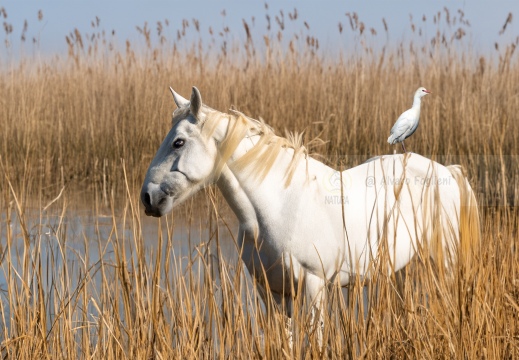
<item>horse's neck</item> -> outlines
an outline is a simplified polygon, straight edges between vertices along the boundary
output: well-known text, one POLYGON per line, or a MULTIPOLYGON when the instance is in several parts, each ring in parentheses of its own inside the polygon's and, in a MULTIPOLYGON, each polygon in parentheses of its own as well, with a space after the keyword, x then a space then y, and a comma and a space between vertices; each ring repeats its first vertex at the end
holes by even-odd
POLYGON ((242 225, 248 223, 252 224, 256 222, 256 215, 254 207, 239 181, 229 168, 226 164, 222 170, 218 179, 217 184, 222 194, 242 225))
POLYGON ((250 134, 243 138, 242 140, 238 146, 229 160, 229 164, 237 160, 247 153, 250 150, 257 144, 261 137, 261 135, 255 134, 250 134))
MULTIPOLYGON (((269 191, 265 191, 262 183, 258 184, 256 179, 252 179, 248 174, 238 172, 233 168, 232 163, 237 160, 255 146, 261 137, 253 134, 243 139, 227 163, 223 168, 217 182, 219 188, 227 202, 237 217, 242 227, 245 226, 251 230, 256 231, 258 226, 257 214, 257 210, 259 206, 257 202, 258 198, 266 198, 270 196, 276 196, 275 191, 272 187, 268 187, 269 191), (262 191, 266 193, 262 195, 262 191)), ((283 187, 283 183, 280 183, 280 191, 283 187)), ((270 171, 277 171, 274 168, 270 171)))

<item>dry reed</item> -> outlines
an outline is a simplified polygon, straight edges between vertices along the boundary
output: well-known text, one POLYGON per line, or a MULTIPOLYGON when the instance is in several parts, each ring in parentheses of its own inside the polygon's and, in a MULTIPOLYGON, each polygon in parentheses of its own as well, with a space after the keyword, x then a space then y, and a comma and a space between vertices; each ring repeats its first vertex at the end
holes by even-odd
MULTIPOLYGON (((438 30, 431 39, 422 34, 420 22, 411 18, 412 41, 373 50, 373 40, 384 32, 367 28, 356 14, 349 14, 337 31, 351 33, 358 45, 353 52, 325 58, 307 24, 294 13, 274 15, 261 45, 254 37, 255 26, 244 20, 245 41, 232 42, 227 26, 220 31, 209 29, 211 40, 188 40, 190 32, 201 32, 199 22, 184 21, 174 40, 167 37, 168 22, 158 23, 156 35, 148 25, 137 28, 144 41, 141 49, 128 42, 122 51, 94 20, 91 34, 71 33, 67 38, 69 54, 48 60, 26 57, 4 67, 0 77, 0 240, 0 271, 5 282, 0 284, 0 352, 4 358, 28 359, 39 358, 308 358, 322 356, 332 358, 479 358, 498 359, 519 357, 519 259, 516 239, 519 216, 514 206, 519 202, 519 125, 515 118, 518 107, 519 66, 513 54, 517 43, 496 45, 495 55, 477 55, 463 40, 470 27, 462 12, 452 15, 446 10, 428 18, 438 30), (407 144, 410 149, 447 164, 460 163, 466 168, 481 205, 482 247, 470 269, 454 269, 454 276, 445 279, 426 258, 418 259, 398 276, 376 275, 365 290, 359 278, 346 297, 336 284, 330 284, 324 330, 325 353, 321 354, 302 297, 294 298, 293 349, 285 335, 285 320, 271 302, 260 302, 254 280, 247 275, 233 245, 234 219, 221 198, 212 187, 155 225, 152 239, 144 229, 152 222, 144 217, 137 194, 147 167, 169 126, 173 103, 168 90, 170 85, 187 97, 193 84, 200 88, 205 103, 225 112, 232 104, 249 116, 262 118, 279 133, 284 130, 303 131, 306 142, 318 136, 327 143, 311 150, 335 167, 351 167, 373 156, 394 151, 385 141, 396 117, 411 104, 413 91, 422 84, 434 93, 424 100, 420 127, 407 144), (94 214, 94 231, 73 236, 69 230, 71 217, 82 208, 94 214), (285 32, 288 21, 303 29, 293 34, 285 32)), ((383 19, 385 34, 390 31, 383 19)))

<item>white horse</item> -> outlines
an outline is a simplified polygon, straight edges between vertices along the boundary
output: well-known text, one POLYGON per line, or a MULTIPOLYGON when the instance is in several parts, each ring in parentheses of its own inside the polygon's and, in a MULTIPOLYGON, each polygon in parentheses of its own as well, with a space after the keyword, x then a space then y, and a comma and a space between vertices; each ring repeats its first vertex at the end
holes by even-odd
POLYGON ((215 182, 239 221, 238 241, 242 258, 251 274, 263 282, 268 282, 268 287, 280 303, 301 280, 306 296, 319 309, 323 287, 335 278, 345 287, 354 275, 369 277, 374 268, 373 263, 384 256, 388 259, 387 272, 403 268, 424 245, 430 246, 434 256, 450 255, 437 260, 448 263, 457 252, 471 253, 471 243, 479 240, 478 211, 474 194, 459 165, 446 167, 414 153, 382 156, 341 173, 308 156, 297 135, 289 139, 277 136, 262 122, 251 119, 239 113, 225 114, 204 105, 199 91, 193 86, 191 98, 187 100, 171 90, 178 109, 173 112, 172 127, 151 163, 142 188, 141 197, 147 215, 160 217, 207 185, 215 182))

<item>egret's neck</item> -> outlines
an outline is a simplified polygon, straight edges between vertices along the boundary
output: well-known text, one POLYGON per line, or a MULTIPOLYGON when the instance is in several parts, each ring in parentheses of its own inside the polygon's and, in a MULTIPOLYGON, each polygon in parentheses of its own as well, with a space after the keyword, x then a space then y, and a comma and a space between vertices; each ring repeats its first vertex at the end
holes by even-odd
POLYGON ((420 109, 421 101, 421 97, 417 96, 414 97, 414 98, 412 107, 415 108, 420 109))

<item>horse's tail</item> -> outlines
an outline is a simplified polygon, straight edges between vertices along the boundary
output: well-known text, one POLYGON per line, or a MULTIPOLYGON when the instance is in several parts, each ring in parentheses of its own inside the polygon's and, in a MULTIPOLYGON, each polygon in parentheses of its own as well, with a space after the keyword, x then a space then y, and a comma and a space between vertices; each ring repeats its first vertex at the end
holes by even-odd
POLYGON ((463 169, 460 165, 452 165, 447 167, 456 181, 458 185, 460 193, 459 233, 458 259, 463 264, 467 265, 471 264, 475 254, 479 250, 481 233, 480 225, 479 212, 475 194, 468 181, 463 169))

